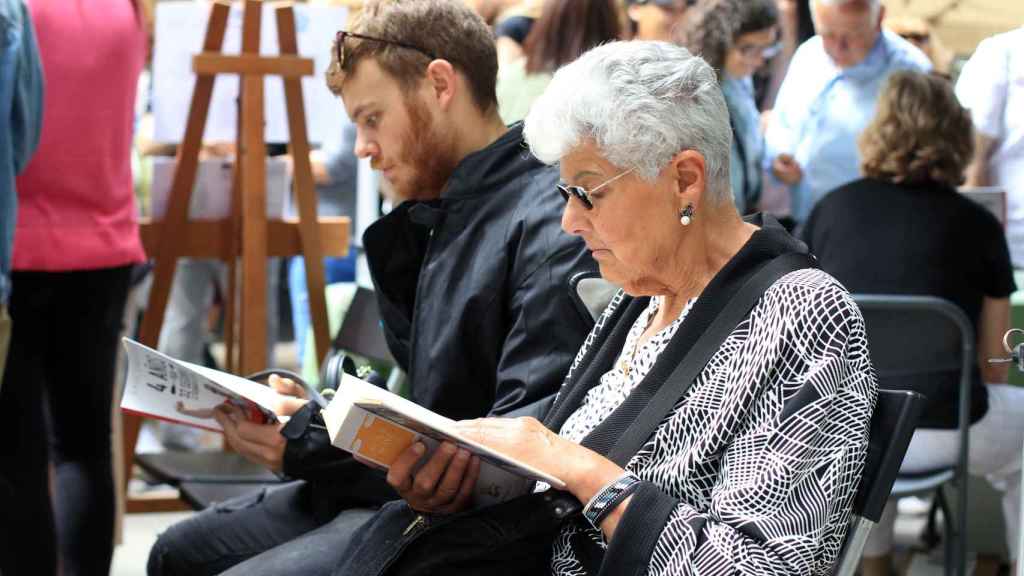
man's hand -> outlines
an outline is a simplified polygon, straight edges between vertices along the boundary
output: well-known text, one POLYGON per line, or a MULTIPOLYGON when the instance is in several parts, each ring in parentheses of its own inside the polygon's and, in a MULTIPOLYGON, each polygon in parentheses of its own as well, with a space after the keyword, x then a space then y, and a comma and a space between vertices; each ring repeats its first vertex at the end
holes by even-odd
POLYGON ((292 380, 287 378, 283 378, 274 374, 269 377, 268 382, 269 386, 285 397, 280 399, 273 410, 278 416, 291 416, 303 407, 308 401, 306 391, 303 387, 292 380))
MULTIPOLYGON (((231 447, 250 461, 263 465, 275 472, 281 472, 283 465, 283 457, 287 441, 280 433, 283 423, 259 424, 249 421, 241 409, 226 403, 217 407, 212 415, 222 427, 227 441, 231 447)), ((280 416, 291 416, 308 402, 305 389, 290 379, 272 375, 268 379, 269 386, 283 396, 274 408, 274 412, 280 416)))
POLYGON ((785 184, 790 186, 798 184, 803 178, 802 168, 798 162, 789 154, 780 154, 773 160, 772 167, 772 174, 779 180, 785 184))
POLYGON ((387 475, 387 481, 415 511, 447 515, 463 510, 470 505, 473 492, 479 473, 480 459, 448 442, 442 443, 434 452, 428 461, 417 470, 417 465, 427 450, 424 444, 416 442, 402 453, 391 465, 387 475))
POLYGON ((213 417, 223 428, 225 437, 231 447, 250 461, 263 465, 275 472, 281 472, 283 465, 283 457, 287 440, 279 433, 284 424, 277 423, 267 424, 259 424, 249 421, 243 411, 236 406, 226 403, 217 407, 213 417))

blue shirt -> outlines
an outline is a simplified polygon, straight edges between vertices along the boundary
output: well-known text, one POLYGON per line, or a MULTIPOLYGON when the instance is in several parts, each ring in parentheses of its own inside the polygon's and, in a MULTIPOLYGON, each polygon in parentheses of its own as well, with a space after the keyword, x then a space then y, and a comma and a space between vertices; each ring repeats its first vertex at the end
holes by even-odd
POLYGON ((0 304, 6 304, 10 294, 10 273, 14 231, 17 213, 17 197, 14 178, 27 164, 38 144, 42 120, 43 74, 34 33, 28 11, 22 0, 0 0, 0 304))
POLYGON ((774 158, 781 153, 791 154, 803 169, 803 178, 798 184, 790 187, 791 214, 799 223, 806 219, 813 205, 828 192, 860 177, 860 159, 856 139, 874 116, 877 99, 888 76, 899 70, 930 71, 931 63, 921 51, 892 32, 883 30, 872 49, 862 62, 845 70, 837 67, 826 53, 820 36, 813 37, 800 46, 794 56, 779 92, 776 105, 766 135, 766 150, 764 165, 769 172, 774 158))
POLYGON ((720 84, 728 109, 733 130, 733 136, 730 166, 730 176, 735 205, 741 215, 755 210, 760 199, 762 187, 762 166, 764 155, 764 139, 761 132, 760 115, 756 103, 752 78, 734 78, 726 74, 720 84))

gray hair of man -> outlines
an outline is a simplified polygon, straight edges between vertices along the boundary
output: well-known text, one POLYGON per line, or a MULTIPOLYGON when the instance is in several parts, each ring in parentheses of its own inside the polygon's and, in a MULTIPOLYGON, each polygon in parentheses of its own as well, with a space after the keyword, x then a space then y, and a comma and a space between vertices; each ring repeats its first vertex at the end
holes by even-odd
POLYGON ((658 41, 619 41, 593 48, 557 71, 545 91, 533 104, 525 121, 524 136, 534 155, 546 164, 554 164, 585 140, 592 140, 608 161, 624 169, 633 168, 645 181, 652 182, 675 155, 684 150, 695 150, 704 156, 708 197, 713 203, 732 200, 729 177, 729 164, 732 138, 728 111, 714 71, 706 62, 678 45, 658 41))
POLYGON ((882 4, 881 0, 809 0, 811 3, 811 12, 812 20, 817 28, 817 16, 813 8, 815 4, 826 6, 841 6, 849 4, 859 4, 865 6, 869 9, 873 23, 877 18, 881 9, 882 4))

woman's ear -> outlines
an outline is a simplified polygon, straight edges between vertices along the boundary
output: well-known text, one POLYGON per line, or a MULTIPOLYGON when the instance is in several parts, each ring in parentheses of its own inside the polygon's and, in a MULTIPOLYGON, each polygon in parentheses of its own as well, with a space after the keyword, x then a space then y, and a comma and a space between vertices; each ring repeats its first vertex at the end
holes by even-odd
POLYGON ((692 203, 699 208, 707 184, 705 158, 701 153, 694 150, 684 150, 676 155, 672 160, 673 174, 677 184, 676 193, 680 199, 682 205, 692 203))
POLYGON ((451 63, 442 59, 435 59, 428 66, 426 70, 426 80, 430 91, 430 95, 434 98, 440 108, 444 110, 448 108, 453 100, 457 91, 457 74, 455 69, 451 63))

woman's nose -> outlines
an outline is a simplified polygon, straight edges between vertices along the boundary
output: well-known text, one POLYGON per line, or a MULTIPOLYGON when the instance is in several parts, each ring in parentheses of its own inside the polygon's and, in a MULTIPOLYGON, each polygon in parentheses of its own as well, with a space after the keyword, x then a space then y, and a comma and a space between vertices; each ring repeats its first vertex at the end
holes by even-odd
POLYGON ((587 216, 588 211, 580 200, 572 196, 566 201, 563 211, 561 223, 563 231, 570 234, 578 235, 588 228, 589 224, 587 216))

